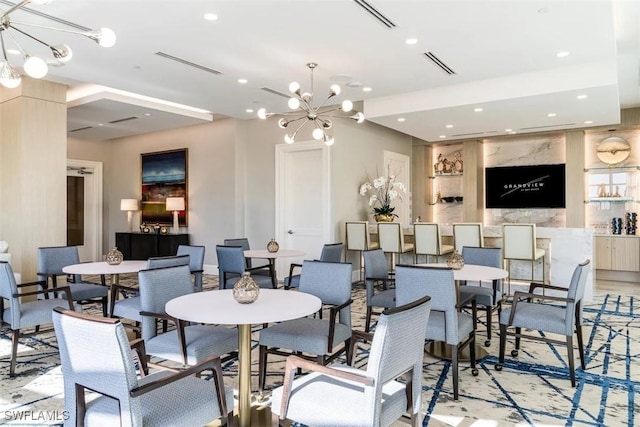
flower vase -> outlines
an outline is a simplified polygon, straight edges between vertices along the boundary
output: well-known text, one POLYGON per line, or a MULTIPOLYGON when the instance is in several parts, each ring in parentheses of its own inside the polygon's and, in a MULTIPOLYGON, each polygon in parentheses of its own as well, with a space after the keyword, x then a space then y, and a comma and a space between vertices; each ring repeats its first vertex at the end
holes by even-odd
POLYGON ((233 296, 236 301, 242 304, 249 304, 255 302, 258 298, 260 289, 257 283, 251 277, 249 272, 244 272, 241 278, 236 283, 233 288, 233 296))
POLYGON ((455 251, 447 258, 446 263, 448 267, 453 269, 455 270, 459 270, 463 268, 465 264, 463 257, 459 254, 457 250, 453 250, 455 251))
POLYGON ((267 248, 268 252, 273 253, 274 253, 278 252, 279 248, 279 245, 276 240, 272 238, 267 244, 267 248))
POLYGON ((119 265, 123 260, 123 253, 118 250, 117 247, 113 247, 106 255, 106 260, 107 264, 112 265, 119 265))
POLYGON ((393 222, 394 218, 395 217, 391 214, 375 214, 374 217, 375 221, 378 222, 393 222))

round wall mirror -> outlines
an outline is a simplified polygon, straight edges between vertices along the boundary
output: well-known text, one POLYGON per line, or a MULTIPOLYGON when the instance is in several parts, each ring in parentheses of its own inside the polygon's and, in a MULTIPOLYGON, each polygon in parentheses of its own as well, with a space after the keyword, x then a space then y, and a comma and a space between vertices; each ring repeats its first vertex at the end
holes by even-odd
POLYGON ((630 144, 622 138, 618 137, 609 137, 598 143, 596 150, 597 157, 603 162, 609 165, 617 164, 620 163, 628 158, 630 154, 630 144))

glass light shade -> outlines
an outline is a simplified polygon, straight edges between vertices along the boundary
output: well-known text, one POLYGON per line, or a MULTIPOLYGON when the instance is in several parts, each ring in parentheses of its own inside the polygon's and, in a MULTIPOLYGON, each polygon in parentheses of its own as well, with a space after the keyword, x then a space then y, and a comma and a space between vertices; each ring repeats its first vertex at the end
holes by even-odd
POLYGON ((135 211, 139 210, 138 200, 136 199, 121 199, 120 208, 121 211, 135 211))
POLYGON ((27 55, 26 59, 24 63, 24 69, 27 74, 31 77, 37 79, 42 78, 46 75, 48 71, 48 67, 45 61, 39 57, 31 56, 27 55))
POLYGON ((333 137, 328 135, 325 135, 324 140, 325 145, 330 146, 332 146, 333 145, 335 141, 333 137))
POLYGON ((312 95, 312 94, 308 92, 304 92, 301 96, 301 97, 305 102, 309 103, 311 101, 312 95))
POLYGON ((14 88, 18 87, 21 83, 21 77, 9 63, 4 60, 0 66, 0 84, 7 88, 14 88))
POLYGON ((287 127, 289 123, 286 119, 282 118, 278 120, 278 123, 279 127, 284 129, 285 128, 287 127))
POLYGON ((94 38, 98 44, 103 47, 111 47, 115 45, 116 41, 116 36, 114 32, 110 29, 105 27, 103 27, 97 30, 97 38, 94 38))
POLYGON ((260 108, 257 113, 258 118, 263 119, 263 120, 267 118, 267 113, 265 108, 260 108))
POLYGON ((331 86, 330 85, 330 90, 329 97, 339 95, 341 92, 341 88, 339 85, 335 84, 331 86))
POLYGON ((294 81, 289 84, 289 91, 293 93, 295 93, 299 91, 300 90, 300 86, 299 83, 294 81))
POLYGON ((322 122, 322 128, 324 129, 328 129, 332 128, 332 121, 329 119, 327 119, 322 122))
POLYGON ((300 101, 296 98, 292 98, 289 98, 288 103, 289 108, 293 110, 298 109, 300 106, 300 101))
POLYGON ((325 137, 323 136, 325 135, 323 130, 319 128, 315 128, 312 133, 312 137, 316 140, 321 140, 325 137))
POLYGON ((185 202, 183 197, 167 197, 166 200, 166 210, 169 211, 181 211, 185 210, 185 202))
POLYGON ((51 50, 55 58, 64 63, 68 62, 72 57, 72 51, 68 45, 64 44, 59 45, 53 46, 52 45, 51 50))
POLYGON ((288 134, 287 133, 284 137, 284 139, 285 143, 289 144, 293 144, 295 141, 294 136, 292 136, 288 134))
POLYGON ((357 123, 361 123, 363 122, 365 118, 363 113, 359 112, 353 116, 352 117, 357 123))
POLYGON ((341 105, 341 109, 345 112, 348 112, 352 111, 353 107, 353 105, 352 101, 348 100, 344 100, 341 105))

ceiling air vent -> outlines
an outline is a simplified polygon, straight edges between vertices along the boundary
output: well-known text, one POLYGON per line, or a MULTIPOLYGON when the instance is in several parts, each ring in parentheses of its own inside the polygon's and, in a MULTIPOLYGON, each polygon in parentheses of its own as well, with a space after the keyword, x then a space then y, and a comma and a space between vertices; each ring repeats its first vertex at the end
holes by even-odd
POLYGON ((84 127, 71 130, 68 131, 68 133, 78 132, 81 131, 90 129, 94 128, 91 126, 86 126, 84 127))
POLYGON ((222 72, 187 60, 169 54, 162 52, 156 52, 155 55, 189 66, 195 68, 211 73, 215 75, 219 75, 223 73, 222 72))
POLYGON ((139 119, 140 118, 136 116, 133 116, 129 117, 110 121, 107 123, 113 124, 125 122, 127 121, 139 119))
POLYGON ((439 68, 446 73, 450 75, 454 75, 457 73, 437 57, 434 53, 430 52, 426 52, 423 54, 439 68))
POLYGON ((277 90, 266 87, 262 87, 261 90, 276 95, 289 99, 291 96, 277 90))
POLYGON ((354 0, 354 2, 364 9, 368 13, 377 20, 388 28, 392 29, 396 27, 396 24, 394 23, 388 18, 381 13, 381 12, 364 0, 354 0))
POLYGON ((563 127, 570 126, 575 126, 575 123, 568 123, 564 124, 557 124, 541 126, 529 127, 519 129, 521 130, 531 130, 549 128, 563 127))

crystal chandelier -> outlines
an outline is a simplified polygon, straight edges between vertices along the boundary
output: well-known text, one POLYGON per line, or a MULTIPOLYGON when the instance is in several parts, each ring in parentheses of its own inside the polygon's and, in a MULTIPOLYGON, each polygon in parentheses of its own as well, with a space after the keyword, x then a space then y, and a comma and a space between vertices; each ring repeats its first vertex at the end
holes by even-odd
POLYGON ((48 72, 48 63, 40 57, 29 55, 14 36, 16 32, 49 48, 57 63, 64 64, 72 58, 72 50, 65 44, 51 45, 28 33, 17 26, 27 26, 83 35, 93 40, 103 47, 112 47, 116 41, 116 37, 113 31, 107 28, 101 28, 97 30, 80 31, 57 28, 22 22, 18 22, 10 18, 11 13, 31 3, 41 5, 49 3, 53 0, 23 0, 4 11, 0 11, 0 44, 3 56, 0 60, 0 84, 8 88, 15 88, 21 84, 21 76, 9 62, 5 45, 5 35, 9 38, 22 56, 24 61, 23 68, 25 73, 33 78, 43 78, 48 72))
MULTIPOLYGON (((317 65, 316 63, 307 63, 306 65, 310 70, 311 92, 305 92, 301 93, 300 86, 296 81, 289 84, 289 89, 293 96, 289 99, 288 104, 289 108, 294 111, 278 115, 284 116, 278 120, 278 125, 285 130, 291 124, 302 120, 302 123, 291 133, 285 135, 284 140, 287 144, 291 144, 295 142, 297 134, 306 124, 311 122, 315 127, 312 132, 312 137, 316 140, 322 140, 327 145, 331 145, 335 142, 333 136, 328 132, 332 127, 332 122, 331 118, 336 117, 351 119, 359 123, 364 122, 364 115, 360 112, 354 112, 352 116, 334 115, 330 114, 339 110, 345 113, 350 113, 353 109, 353 103, 349 100, 344 100, 340 106, 324 106, 328 101, 335 96, 339 95, 341 90, 340 86, 336 84, 331 86, 327 98, 317 106, 313 107, 314 87, 313 72, 317 65)), ((274 115, 276 113, 268 113, 265 108, 260 108, 257 113, 260 119, 265 119, 274 115)))

